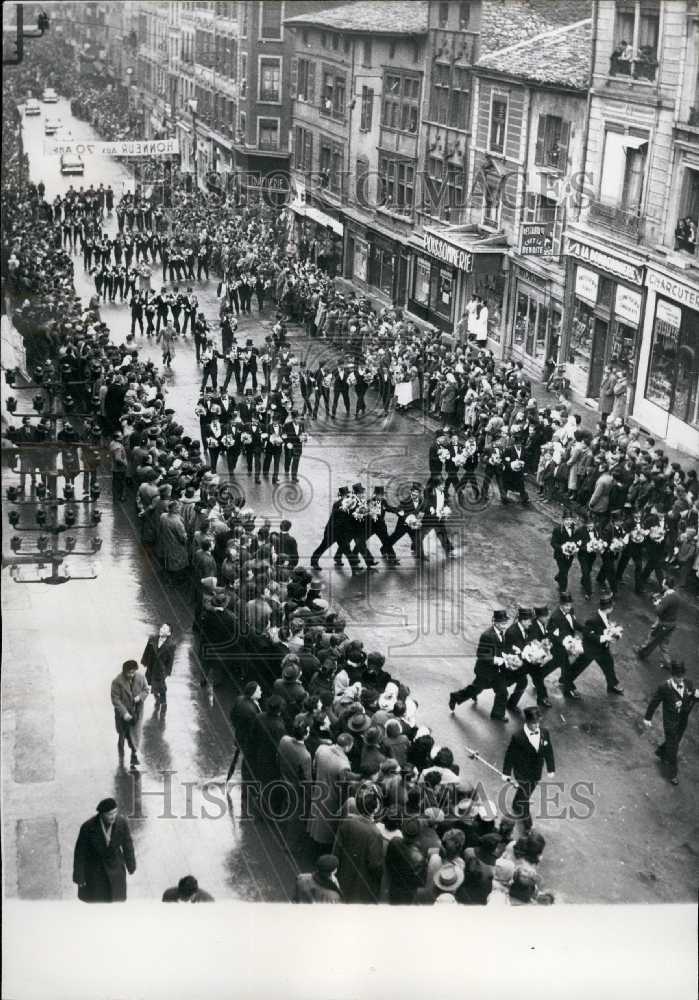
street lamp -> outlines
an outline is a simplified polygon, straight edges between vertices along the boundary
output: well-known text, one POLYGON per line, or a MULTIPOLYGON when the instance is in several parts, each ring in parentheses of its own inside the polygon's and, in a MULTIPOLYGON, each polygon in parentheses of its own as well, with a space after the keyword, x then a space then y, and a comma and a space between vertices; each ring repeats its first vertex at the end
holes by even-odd
POLYGON ((189 109, 192 115, 193 131, 193 143, 192 147, 194 159, 194 180, 195 192, 198 192, 198 171, 197 148, 196 118, 198 106, 198 101, 195 99, 190 99, 188 102, 189 109))

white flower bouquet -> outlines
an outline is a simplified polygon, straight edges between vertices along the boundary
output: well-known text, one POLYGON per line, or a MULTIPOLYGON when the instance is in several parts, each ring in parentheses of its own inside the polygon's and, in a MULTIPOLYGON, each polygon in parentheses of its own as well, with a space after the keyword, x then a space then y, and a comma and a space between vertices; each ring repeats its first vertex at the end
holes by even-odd
POLYGON ((665 537, 665 528, 659 525, 657 525, 650 528, 649 532, 649 536, 650 540, 656 543, 662 542, 665 537))
POLYGON ((283 444, 282 439, 279 435, 275 434, 271 434, 269 439, 269 443, 273 446, 277 447, 283 444))
POLYGON ((351 512, 356 504, 356 497, 352 496, 347 496, 342 499, 341 505, 341 509, 346 512, 351 512))
POLYGON ((369 514, 374 521, 379 519, 382 514, 382 504, 378 501, 371 501, 369 504, 369 514))
POLYGON ((611 553, 617 554, 621 552, 626 547, 626 542, 624 538, 614 537, 611 541, 609 545, 609 549, 611 553))
POLYGON ((579 543, 574 541, 567 541, 562 544, 561 549, 561 553, 568 558, 573 558, 577 553, 579 549, 579 543))
POLYGON ((516 472, 518 472, 524 469, 524 461, 517 459, 510 462, 511 469, 516 472))
POLYGON ((241 441, 243 445, 248 445, 252 443, 252 435, 246 432, 241 435, 241 441))
POLYGON ((583 654, 583 642, 578 636, 572 635, 564 637, 562 644, 564 649, 570 658, 574 658, 583 654))
POLYGON ((406 525, 412 529, 416 529, 420 527, 422 523, 422 515, 410 514, 406 518, 406 525))
POLYGON ((356 375, 352 372, 348 375, 347 380, 347 384, 351 386, 357 385, 356 384, 357 380, 356 375))
POLYGON ((551 659, 551 644, 547 638, 542 640, 533 640, 525 646, 522 652, 522 659, 528 663, 537 666, 541 666, 546 663, 551 659))
POLYGON ((288 441, 287 440, 286 446, 287 450, 292 450, 294 446, 292 442, 288 441))
POLYGON ((323 387, 327 388, 331 387, 333 382, 333 378, 331 374, 327 374, 323 379, 323 387))
POLYGON ((448 505, 444 505, 440 510, 436 511, 437 517, 442 520, 446 520, 451 514, 451 509, 448 505))
POLYGON ((509 671, 519 670, 522 666, 522 659, 519 652, 514 652, 510 653, 503 653, 502 657, 505 667, 509 671))
POLYGON ((613 623, 612 623, 601 633, 601 642, 607 644, 612 644, 618 641, 623 636, 623 627, 613 623))
POLYGON ((451 453, 449 449, 441 446, 438 450, 438 457, 441 462, 444 463, 450 460, 451 456, 451 453))
POLYGON ((599 554, 605 551, 607 544, 602 539, 596 538, 591 538, 586 545, 586 551, 591 554, 599 554))
POLYGON ((352 517, 358 521, 362 521, 368 516, 369 512, 367 503, 363 501, 359 501, 354 508, 352 512, 352 517))

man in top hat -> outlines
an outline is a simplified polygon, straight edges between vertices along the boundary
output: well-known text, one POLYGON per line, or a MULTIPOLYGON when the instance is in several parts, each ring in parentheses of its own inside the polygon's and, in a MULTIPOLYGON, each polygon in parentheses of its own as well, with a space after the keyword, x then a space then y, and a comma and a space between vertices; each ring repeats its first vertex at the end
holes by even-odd
POLYGON ((242 362, 243 366, 242 370, 241 383, 242 388, 244 389, 249 375, 252 380, 252 388, 255 393, 257 390, 257 366, 258 350, 254 348, 252 339, 247 338, 245 347, 242 352, 242 362))
POLYGON ((558 585, 560 592, 566 592, 568 588, 568 578, 569 572, 575 558, 575 551, 567 554, 562 549, 563 545, 569 545, 576 544, 575 531, 576 521, 574 513, 569 510, 563 510, 561 525, 554 526, 550 541, 558 571, 554 578, 558 585))
POLYGON ((514 436, 513 445, 503 451, 502 457, 503 463, 503 481, 504 495, 502 499, 503 503, 509 503, 507 492, 519 493, 523 506, 529 506, 530 501, 526 490, 525 479, 525 468, 526 458, 524 446, 524 432, 517 432, 514 436))
POLYGON ((493 612, 492 625, 480 635, 476 653, 475 676, 471 684, 458 691, 452 692, 449 697, 449 708, 452 713, 456 706, 469 699, 477 701, 478 694, 487 689, 491 689, 496 693, 491 713, 491 718, 499 721, 508 722, 505 712, 507 697, 507 679, 503 655, 507 650, 506 632, 508 617, 506 610, 497 609, 493 612))
MULTIPOLYGON (((370 530, 371 517, 368 513, 364 518, 355 517, 356 506, 354 512, 350 512, 350 522, 352 541, 351 551, 355 565, 358 565, 358 558, 360 554, 368 569, 374 569, 378 564, 367 547, 367 540, 370 530)), ((352 487, 352 495, 357 498, 358 504, 364 504, 366 497, 366 491, 361 483, 354 483, 352 487)))
POLYGON ((699 692, 694 683, 685 679, 685 666, 683 662, 672 661, 670 666, 671 676, 658 687, 648 706, 644 719, 645 727, 651 727, 653 716, 659 705, 662 705, 663 715, 664 742, 657 747, 655 754, 668 766, 671 783, 675 785, 679 784, 678 771, 678 753, 679 745, 686 728, 689 716, 699 697, 699 692))
POLYGON ((608 694, 623 695, 623 691, 616 676, 612 644, 604 638, 605 631, 611 623, 609 618, 614 606, 613 595, 601 595, 599 603, 599 609, 595 615, 585 621, 583 632, 583 639, 584 651, 582 655, 573 666, 571 673, 573 683, 588 666, 595 660, 603 672, 607 685, 608 694))
POLYGON ((287 476, 291 473, 292 482, 298 482, 298 470, 303 448, 303 442, 305 435, 305 429, 296 409, 292 409, 290 418, 285 424, 283 430, 284 458, 284 471, 287 476))
POLYGON ((575 688, 571 658, 563 643, 567 637, 574 637, 582 632, 583 627, 573 613, 573 600, 570 592, 562 592, 559 598, 559 607, 552 614, 548 623, 548 637, 551 643, 552 653, 552 663, 544 668, 544 677, 560 668, 560 684, 566 697, 576 700, 580 697, 575 688))
POLYGON ((411 538, 411 550, 419 560, 424 560, 425 556, 422 547, 422 522, 424 515, 424 501, 422 487, 420 483, 414 481, 411 485, 409 497, 399 503, 397 511, 397 521, 393 532, 389 538, 388 544, 392 547, 406 534, 411 538), (407 522, 412 518, 417 518, 417 524, 407 522))
POLYGON ((337 547, 334 558, 335 565, 340 567, 343 563, 343 555, 347 557, 349 563, 352 564, 353 558, 349 548, 352 536, 352 525, 350 521, 351 515, 345 510, 343 502, 350 496, 350 488, 342 485, 338 490, 338 497, 334 502, 320 543, 311 555, 310 565, 315 569, 320 569, 319 557, 328 549, 337 543, 337 547))
MULTIPOLYGON (((547 605, 534 606, 534 619, 528 631, 528 642, 537 641, 551 645, 548 633, 549 609, 547 605)), ((553 657, 541 665, 528 665, 528 672, 535 689, 538 706, 551 707, 544 680, 553 657)))
MULTIPOLYGON (((516 620, 509 626, 505 633, 505 638, 507 646, 507 652, 521 656, 523 650, 529 641, 529 631, 534 619, 534 613, 531 608, 518 607, 516 620)), ((528 682, 528 664, 523 660, 521 668, 513 670, 508 670, 506 679, 509 687, 514 683, 515 687, 507 702, 507 706, 511 711, 516 711, 522 695, 526 689, 528 682)))
MULTIPOLYGON (((445 518, 446 496, 441 476, 433 476, 424 493, 424 512, 421 536, 421 545, 430 531, 434 531, 448 559, 455 559, 453 547, 446 528, 445 518)), ((423 553, 423 558, 430 558, 423 553)))
POLYGON ((507 776, 513 775, 517 787, 512 804, 512 815, 516 818, 521 819, 526 829, 530 829, 532 825, 529 800, 541 778, 544 764, 550 779, 555 775, 554 753, 548 730, 540 726, 541 713, 539 709, 533 706, 525 709, 524 713, 525 719, 522 730, 512 736, 505 755, 503 766, 503 774, 507 776))
POLYGON ((381 556, 387 560, 389 566, 396 566, 400 564, 390 541, 389 534, 385 518, 387 512, 397 514, 398 508, 392 507, 385 498, 385 486, 376 484, 370 503, 370 522, 367 540, 375 535, 381 543, 381 556))
POLYGON ((347 417, 350 415, 349 384, 350 367, 341 361, 332 373, 333 396, 331 416, 331 419, 336 419, 336 415, 339 398, 342 397, 347 417))

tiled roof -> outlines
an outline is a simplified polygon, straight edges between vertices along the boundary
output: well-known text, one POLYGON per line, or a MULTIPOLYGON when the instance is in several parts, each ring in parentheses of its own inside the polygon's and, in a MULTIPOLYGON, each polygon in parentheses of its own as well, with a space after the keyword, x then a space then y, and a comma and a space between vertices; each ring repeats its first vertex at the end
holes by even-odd
POLYGON ((592 22, 590 18, 570 25, 549 30, 544 33, 506 47, 481 57, 477 67, 536 83, 562 86, 586 90, 590 84, 592 45, 592 22))
POLYGON ((310 12, 286 19, 284 23, 290 25, 325 27, 339 31, 368 34, 391 34, 398 35, 427 33, 428 4, 422 0, 410 0, 410 2, 392 2, 383 0, 361 1, 323 11, 310 12))
POLYGON ((520 0, 483 0, 480 40, 480 52, 483 56, 534 37, 564 25, 571 24, 590 17, 592 13, 592 0, 520 0))

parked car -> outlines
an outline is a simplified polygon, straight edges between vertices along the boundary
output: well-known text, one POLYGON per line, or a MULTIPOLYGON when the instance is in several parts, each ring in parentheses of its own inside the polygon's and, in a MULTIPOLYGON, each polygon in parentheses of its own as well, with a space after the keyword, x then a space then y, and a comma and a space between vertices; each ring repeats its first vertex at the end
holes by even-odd
POLYGON ((39 101, 35 99, 28 99, 26 103, 25 110, 25 115, 28 116, 41 115, 41 109, 39 101))
POLYGON ((46 88, 43 93, 42 98, 43 102, 48 103, 57 103, 59 99, 58 95, 54 88, 46 88))
POLYGON ((58 130, 62 128, 62 122, 60 118, 56 118, 46 117, 44 124, 44 133, 48 136, 56 134, 58 130))
POLYGON ((77 174, 84 175, 84 161, 78 154, 65 152, 61 155, 60 162, 60 170, 62 175, 77 174))

